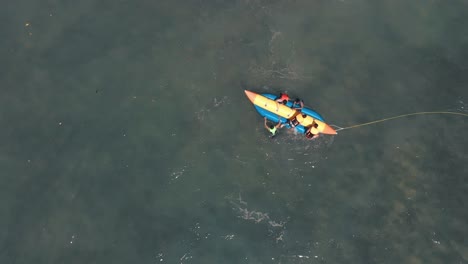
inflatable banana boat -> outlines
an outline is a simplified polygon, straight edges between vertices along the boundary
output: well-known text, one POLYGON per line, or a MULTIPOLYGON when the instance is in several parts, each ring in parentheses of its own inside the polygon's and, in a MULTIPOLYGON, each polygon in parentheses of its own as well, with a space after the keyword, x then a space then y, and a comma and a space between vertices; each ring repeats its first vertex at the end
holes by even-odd
POLYGON ((259 94, 246 90, 245 93, 254 106, 257 111, 260 115, 265 117, 269 120, 276 123, 281 122, 285 127, 289 128, 294 127, 299 133, 306 134, 309 129, 314 134, 322 133, 323 134, 338 134, 335 130, 326 123, 321 115, 312 109, 305 107, 297 110, 292 108, 293 103, 289 100, 285 105, 275 101, 276 95, 272 94, 259 94))

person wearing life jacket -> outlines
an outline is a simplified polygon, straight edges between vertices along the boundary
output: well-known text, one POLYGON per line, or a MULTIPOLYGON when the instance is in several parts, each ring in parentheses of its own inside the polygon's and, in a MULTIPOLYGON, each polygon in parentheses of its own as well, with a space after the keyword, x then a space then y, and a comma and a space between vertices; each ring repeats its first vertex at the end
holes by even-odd
POLYGON ((291 118, 293 119, 288 119, 288 124, 289 124, 291 128, 295 128, 298 124, 299 126, 299 123, 296 117, 291 118))
POLYGON ((287 104, 287 103, 290 99, 288 95, 284 93, 280 93, 280 94, 275 100, 276 102, 281 103, 285 105, 287 104))
POLYGON ((301 99, 297 98, 296 97, 295 102, 294 100, 291 108, 299 110, 303 108, 304 107, 304 103, 301 99))
POLYGON ((277 123, 279 124, 273 125, 267 125, 267 119, 268 118, 264 117, 264 125, 267 130, 272 134, 271 137, 274 137, 276 135, 277 131, 277 129, 281 128, 282 127, 281 120, 277 123))
POLYGON ((318 137, 319 137, 318 124, 314 122, 312 124, 307 130, 305 134, 308 139, 314 139, 318 137))

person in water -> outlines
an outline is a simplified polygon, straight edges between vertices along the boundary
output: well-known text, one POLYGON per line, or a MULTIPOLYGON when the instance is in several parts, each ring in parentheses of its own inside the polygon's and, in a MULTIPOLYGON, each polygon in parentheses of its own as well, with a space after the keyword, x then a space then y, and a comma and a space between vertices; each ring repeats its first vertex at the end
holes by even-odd
POLYGON ((274 137, 276 135, 277 129, 282 127, 281 120, 277 123, 279 124, 273 125, 268 125, 267 123, 267 119, 268 118, 264 117, 264 124, 265 128, 273 135, 270 137, 274 137))
POLYGON ((314 122, 312 124, 307 130, 305 134, 308 139, 314 139, 319 137, 318 124, 314 122))
POLYGON ((293 103, 292 108, 295 109, 299 110, 303 108, 304 107, 304 103, 303 100, 302 100, 298 98, 297 97, 293 103))
POLYGON ((287 104, 287 103, 290 99, 288 95, 284 93, 280 93, 280 94, 275 100, 276 102, 281 103, 285 105, 287 104))

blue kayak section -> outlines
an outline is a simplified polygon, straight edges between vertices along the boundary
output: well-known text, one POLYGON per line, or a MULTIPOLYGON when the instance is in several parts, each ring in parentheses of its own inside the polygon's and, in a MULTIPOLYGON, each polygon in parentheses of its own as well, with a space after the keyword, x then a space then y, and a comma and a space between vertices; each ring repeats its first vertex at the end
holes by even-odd
MULTIPOLYGON (((287 128, 291 128, 289 124, 287 123, 287 119, 279 116, 258 106, 254 105, 255 108, 260 115, 265 117, 270 121, 277 123, 280 121, 287 128)), ((310 116, 323 122, 325 122, 323 118, 320 114, 313 110, 309 108, 304 107, 301 111, 303 113, 310 116)), ((301 133, 305 133, 307 129, 303 126, 299 125, 295 127, 297 131, 301 133)), ((274 101, 277 96, 273 94, 261 94, 264 96, 274 101)), ((288 102, 285 106, 292 107, 292 102, 288 102)))

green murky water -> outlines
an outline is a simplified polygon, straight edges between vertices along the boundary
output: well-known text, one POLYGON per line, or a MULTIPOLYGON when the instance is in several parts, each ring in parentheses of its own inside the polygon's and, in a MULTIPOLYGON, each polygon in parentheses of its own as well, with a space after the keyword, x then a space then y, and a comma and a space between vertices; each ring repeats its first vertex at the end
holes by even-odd
POLYGON ((278 1, 246 0, 222 1, 54 1, 42 2, 22 0, 3 4, 0 14, 0 88, 0 168, 0 263, 379 263, 468 263, 468 215, 467 118, 451 116, 419 116, 343 131, 333 137, 324 136, 313 142, 283 131, 272 141, 261 120, 242 90, 276 93, 283 91, 299 97, 322 114, 329 123, 344 126, 411 112, 446 110, 468 112, 468 36, 466 32, 468 5, 465 1, 366 1, 362 0, 278 1))

